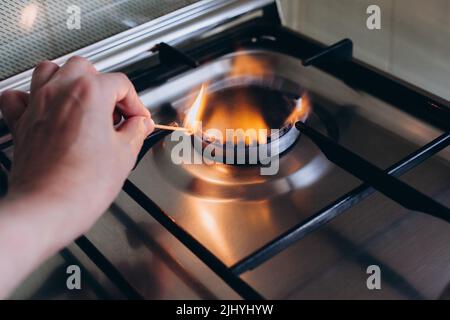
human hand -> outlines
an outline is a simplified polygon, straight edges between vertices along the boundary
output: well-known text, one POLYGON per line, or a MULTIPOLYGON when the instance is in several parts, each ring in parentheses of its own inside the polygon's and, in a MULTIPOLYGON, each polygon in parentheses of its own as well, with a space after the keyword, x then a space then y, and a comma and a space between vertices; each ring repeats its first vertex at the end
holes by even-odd
POLYGON ((61 68, 50 62, 43 62, 35 69, 32 79, 30 94, 16 91, 5 92, 0 98, 0 108, 13 137, 15 149, 8 193, 6 200, 10 202, 19 201, 39 212, 43 212, 40 222, 55 225, 56 234, 51 235, 56 248, 62 247, 81 234, 87 231, 111 203, 119 192, 124 181, 133 167, 144 139, 153 131, 153 122, 149 113, 140 100, 133 86, 124 74, 99 74, 87 60, 74 56, 61 68), (117 129, 113 123, 113 113, 117 106, 126 119, 117 129))

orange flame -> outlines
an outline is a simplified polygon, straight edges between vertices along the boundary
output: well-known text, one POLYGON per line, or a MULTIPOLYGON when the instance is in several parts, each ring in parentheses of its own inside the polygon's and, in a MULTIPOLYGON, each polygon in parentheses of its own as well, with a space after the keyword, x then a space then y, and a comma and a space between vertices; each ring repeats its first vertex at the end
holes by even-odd
POLYGON ((207 84, 203 84, 194 102, 188 111, 184 120, 184 127, 188 128, 192 133, 198 133, 199 127, 199 120, 200 122, 206 105, 206 96, 205 92, 207 88, 207 84))
POLYGON ((261 59, 256 58, 246 54, 237 55, 234 59, 232 69, 229 75, 230 77, 247 76, 261 76, 268 75, 270 71, 270 65, 265 61, 261 59))
POLYGON ((220 136, 213 136, 214 140, 224 143, 229 140, 232 140, 234 144, 241 141, 248 145, 258 142, 261 143, 267 143, 268 131, 270 129, 257 109, 250 103, 249 103, 244 100, 235 105, 214 105, 215 110, 204 124, 206 129, 212 127, 222 133, 220 136), (236 130, 232 136, 227 136, 227 129, 243 129, 241 130, 236 130))
MULTIPOLYGON (((271 129, 261 113, 261 109, 253 103, 249 97, 244 94, 238 97, 234 97, 230 99, 231 103, 215 101, 213 112, 206 109, 211 96, 207 94, 208 88, 208 84, 203 84, 193 103, 189 109, 184 120, 184 127, 188 128, 193 133, 200 133, 199 121, 202 121, 203 130, 215 129, 222 134, 219 136, 208 136, 212 139, 224 143, 231 138, 235 144, 239 141, 243 141, 247 144, 251 144, 255 142, 262 143, 266 143, 271 129), (246 132, 253 129, 256 135, 247 135, 243 136, 238 134, 228 138, 226 134, 227 129, 243 129, 239 132, 246 132)), ((229 77, 238 77, 247 76, 258 77, 270 75, 270 65, 265 61, 244 54, 235 56, 229 77)), ((300 120, 305 120, 310 110, 310 100, 307 95, 303 95, 298 101, 292 113, 286 118, 285 125, 294 123, 300 120)))
POLYGON ((285 124, 293 124, 298 121, 304 121, 308 116, 311 108, 311 104, 309 95, 306 93, 302 95, 302 96, 297 102, 297 103, 293 111, 287 118, 285 122, 285 124))

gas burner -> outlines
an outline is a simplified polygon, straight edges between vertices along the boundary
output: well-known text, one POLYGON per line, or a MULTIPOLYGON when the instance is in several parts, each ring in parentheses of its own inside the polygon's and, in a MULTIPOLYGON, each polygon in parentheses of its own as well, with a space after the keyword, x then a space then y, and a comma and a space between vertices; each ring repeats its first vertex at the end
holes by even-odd
MULTIPOLYGON (((330 168, 330 164, 319 149, 307 139, 300 139, 301 135, 294 125, 298 121, 307 122, 316 127, 324 129, 332 139, 338 140, 338 127, 333 116, 323 107, 312 99, 302 85, 285 72, 284 65, 274 57, 262 52, 241 51, 225 57, 221 61, 213 62, 216 66, 221 65, 223 69, 221 76, 207 80, 177 100, 169 102, 173 106, 167 110, 178 110, 178 120, 193 130, 192 141, 191 164, 178 164, 172 163, 172 152, 178 142, 168 139, 153 148, 151 160, 160 171, 161 176, 183 194, 189 194, 200 199, 213 199, 217 201, 228 201, 232 199, 255 200, 285 195, 294 188, 306 188, 322 178, 330 168), (266 131, 266 135, 247 136, 226 136, 226 129, 266 131), (279 170, 273 175, 261 175, 261 169, 271 166, 273 160, 278 162, 279 170), (211 163, 195 163, 194 158, 209 158, 211 163), (196 125, 197 120, 201 122, 201 126, 196 125), (271 134, 274 129, 277 134, 271 134)), ((171 91, 175 90, 179 82, 173 82, 171 91)), ((201 79, 202 67, 195 74, 201 79)))
MULTIPOLYGON (((300 139, 300 132, 292 125, 290 116, 303 97, 284 91, 253 84, 246 86, 223 86, 209 93, 211 101, 217 106, 219 102, 231 102, 244 91, 251 96, 255 94, 255 99, 260 107, 259 111, 266 116, 262 117, 271 125, 267 127, 276 126, 280 127, 280 136, 275 140, 268 136, 266 144, 278 144, 278 153, 270 156, 279 155, 279 170, 277 174, 267 176, 261 175, 260 169, 264 163, 231 165, 224 162, 210 164, 175 164, 171 161, 172 151, 177 143, 167 139, 152 150, 153 155, 150 159, 160 171, 160 175, 182 193, 190 194, 199 199, 208 199, 216 201, 228 201, 233 199, 250 200, 257 200, 280 196, 287 193, 293 188, 306 188, 322 178, 330 168, 330 163, 318 148, 307 139, 300 139)), ((338 132, 337 125, 327 111, 319 105, 312 105, 307 114, 300 118, 317 127, 321 127, 334 139, 338 139, 338 132)), ((215 142, 223 152, 219 157, 225 157, 230 150, 227 145, 218 140, 210 141, 211 137, 205 137, 201 135, 193 135, 193 151, 201 155, 205 148, 215 142)), ((212 122, 213 116, 205 111, 206 129, 215 126, 217 122, 212 122)), ((262 145, 259 143, 254 145, 245 145, 246 161, 249 154, 262 145)), ((236 156, 236 145, 231 145, 236 156)), ((228 119, 224 116, 218 119, 228 119)), ((218 155, 213 158, 217 159, 218 155)))
POLYGON ((299 85, 287 79, 273 73, 270 59, 244 52, 239 52, 229 60, 230 66, 229 71, 220 78, 203 84, 193 104, 187 107, 184 125, 194 131, 193 144, 201 154, 217 162, 238 165, 247 165, 266 164, 274 157, 282 153, 295 143, 300 134, 293 125, 297 121, 303 121, 307 119, 310 107, 309 100, 301 95, 303 91, 299 85))
POLYGON ((224 163, 238 165, 252 165, 266 163, 273 157, 277 156, 284 152, 295 143, 300 135, 299 131, 293 126, 294 120, 306 120, 309 108, 306 101, 302 101, 302 97, 278 89, 274 89, 267 85, 270 81, 262 81, 247 77, 243 78, 233 78, 209 91, 201 116, 202 124, 202 131, 193 136, 193 144, 197 147, 202 146, 197 151, 214 160, 224 163), (212 151, 204 153, 208 148, 212 151))

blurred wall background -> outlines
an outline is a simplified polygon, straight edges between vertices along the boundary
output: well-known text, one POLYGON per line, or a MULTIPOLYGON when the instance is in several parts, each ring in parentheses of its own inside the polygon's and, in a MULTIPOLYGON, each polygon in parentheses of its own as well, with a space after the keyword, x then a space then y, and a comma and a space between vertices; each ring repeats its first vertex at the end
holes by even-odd
POLYGON ((355 56, 359 59, 450 101, 450 0, 444 0, 280 0, 283 16, 287 25, 308 36, 327 44, 333 43, 346 37, 352 38, 355 45, 355 56), (369 30, 366 26, 366 21, 369 16, 366 12, 368 5, 377 4, 381 9, 381 30, 369 30))

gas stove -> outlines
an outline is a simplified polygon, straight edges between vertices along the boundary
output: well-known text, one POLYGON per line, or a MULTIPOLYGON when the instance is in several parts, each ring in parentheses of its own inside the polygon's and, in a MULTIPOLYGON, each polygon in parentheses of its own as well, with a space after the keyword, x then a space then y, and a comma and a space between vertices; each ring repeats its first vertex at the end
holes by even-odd
MULTIPOLYGON (((231 127, 280 129, 277 137, 264 136, 256 145, 276 146, 276 170, 270 174, 260 174, 267 165, 259 163, 228 164, 226 142, 215 137, 208 144, 219 142, 219 161, 212 163, 175 163, 172 157, 178 142, 161 132, 145 142, 138 164, 124 185, 123 191, 95 227, 63 252, 65 259, 77 261, 90 275, 99 296, 111 298, 190 299, 433 299, 441 296, 450 281, 450 215, 448 207, 450 203, 450 111, 448 103, 355 60, 352 56, 353 41, 346 39, 327 47, 281 26, 276 5, 270 1, 244 1, 245 5, 258 2, 257 8, 241 23, 222 21, 220 25, 179 41, 165 41, 151 47, 150 53, 127 62, 109 64, 105 70, 123 71, 131 79, 156 122, 185 124, 196 100, 208 100, 201 120, 206 127, 225 129, 231 127), (375 266, 382 272, 382 290, 370 290, 367 283, 370 268, 375 266)), ((7 155, 2 154, 3 164, 8 167, 7 155)))

